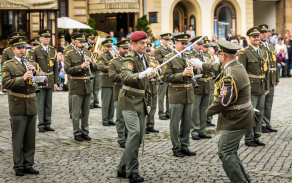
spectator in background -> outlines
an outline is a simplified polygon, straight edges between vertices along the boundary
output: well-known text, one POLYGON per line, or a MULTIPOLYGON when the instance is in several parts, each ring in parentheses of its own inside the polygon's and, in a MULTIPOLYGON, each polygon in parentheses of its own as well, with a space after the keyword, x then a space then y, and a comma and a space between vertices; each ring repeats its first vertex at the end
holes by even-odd
POLYGON ((272 34, 270 35, 274 36, 274 35, 278 36, 278 33, 275 32, 275 29, 272 29, 272 34))
POLYGON ((58 52, 64 53, 63 52, 63 51, 65 47, 65 39, 60 39, 60 45, 58 47, 58 52))
POLYGON ((127 39, 130 38, 133 33, 133 29, 134 28, 130 27, 128 29, 128 34, 126 36, 127 39))
POLYGON ((120 31, 119 31, 117 36, 119 41, 121 41, 121 38, 126 36, 124 31, 123 28, 120 28, 120 31))
POLYGON ((58 52, 57 57, 59 76, 60 79, 64 80, 65 75, 64 66, 64 57, 62 53, 63 52, 58 52))
POLYGON ((243 47, 243 41, 240 34, 237 35, 239 41, 239 45, 242 49, 243 47))
POLYGON ((235 35, 235 31, 234 31, 230 34, 232 35, 225 40, 230 41, 234 39, 237 39, 239 43, 239 40, 237 36, 235 35))
POLYGON ((243 43, 243 48, 247 47, 248 45, 248 43, 245 37, 241 37, 241 39, 243 43))
POLYGON ((177 35, 180 35, 181 33, 180 34, 179 29, 176 25, 174 28, 173 37, 177 35))
POLYGON ((106 39, 110 39, 113 40, 113 44, 115 44, 119 41, 116 40, 118 39, 114 37, 114 32, 112 31, 109 32, 109 37, 106 39))
POLYGON ((153 40, 151 36, 147 36, 147 40, 146 41, 147 43, 151 43, 151 44, 154 49, 154 45, 153 40))
POLYGON ((274 36, 276 39, 276 45, 279 44, 279 38, 281 38, 282 40, 281 40, 283 45, 284 43, 285 45, 284 39, 283 41, 282 35, 283 34, 278 34, 277 38, 275 34, 274 36))
POLYGON ((161 40, 160 32, 157 37, 159 38, 155 41, 154 48, 155 46, 155 48, 161 45, 160 39, 161 40))
POLYGON ((287 48, 285 44, 283 44, 283 38, 279 38, 278 41, 279 42, 276 46, 277 53, 281 52, 280 51, 280 49, 284 49, 284 52, 286 56, 286 59, 288 59, 287 50, 287 48))
POLYGON ((274 36, 272 36, 272 33, 269 29, 268 32, 268 37, 269 37, 267 41, 275 45, 277 44, 277 42, 274 36))
POLYGON ((292 63, 292 35, 290 35, 290 37, 286 44, 287 44, 288 59, 287 62, 287 69, 289 72, 287 74, 290 78, 290 71, 291 67, 292 63))
POLYGON ((210 43, 210 47, 212 47, 215 51, 216 53, 217 49, 217 41, 216 36, 212 36, 211 42, 210 43))
POLYGON ((284 37, 284 42, 287 42, 290 38, 290 31, 288 30, 286 30, 284 37))
POLYGON ((185 32, 188 34, 192 37, 195 37, 195 31, 193 29, 193 25, 189 25, 189 29, 185 32))
POLYGON ((121 41, 125 40, 126 38, 125 37, 121 37, 121 41))
POLYGON ((289 75, 290 75, 290 70, 287 69, 286 62, 286 58, 285 51, 282 47, 277 55, 278 63, 278 68, 279 74, 280 76, 280 71, 282 67, 282 77, 286 77, 287 73, 286 74, 287 70, 289 75))

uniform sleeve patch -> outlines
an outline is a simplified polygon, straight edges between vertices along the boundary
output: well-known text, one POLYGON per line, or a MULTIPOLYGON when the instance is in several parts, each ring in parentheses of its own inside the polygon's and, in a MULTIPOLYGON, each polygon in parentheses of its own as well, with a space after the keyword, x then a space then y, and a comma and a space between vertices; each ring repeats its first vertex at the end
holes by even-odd
POLYGON ((6 74, 6 72, 3 72, 3 76, 7 75, 6 74))
POLYGON ((133 70, 133 64, 132 63, 128 63, 128 69, 133 70))

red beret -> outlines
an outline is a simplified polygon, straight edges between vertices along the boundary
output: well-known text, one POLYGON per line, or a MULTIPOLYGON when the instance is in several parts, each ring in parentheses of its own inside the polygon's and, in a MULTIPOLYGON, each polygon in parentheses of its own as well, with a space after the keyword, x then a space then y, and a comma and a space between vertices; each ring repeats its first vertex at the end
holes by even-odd
POLYGON ((130 39, 133 41, 137 41, 142 39, 146 39, 147 38, 147 34, 143 31, 136 31, 131 35, 130 39))

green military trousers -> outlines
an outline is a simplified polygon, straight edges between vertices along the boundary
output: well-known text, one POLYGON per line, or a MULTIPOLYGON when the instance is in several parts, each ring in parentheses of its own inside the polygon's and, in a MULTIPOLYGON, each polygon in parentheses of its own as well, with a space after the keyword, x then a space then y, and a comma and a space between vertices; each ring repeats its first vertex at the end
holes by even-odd
POLYGON ((126 129, 124 117, 123 118, 122 112, 118 107, 118 101, 115 101, 114 103, 116 110, 116 128, 118 136, 118 140, 117 140, 119 144, 126 142, 126 129))
POLYGON ((172 149, 174 153, 175 152, 182 150, 187 150, 190 144, 189 139, 190 129, 192 125, 191 124, 191 119, 193 104, 189 103, 191 104, 170 104, 170 132, 171 140, 173 147, 172 149))
POLYGON ((275 86, 271 84, 269 92, 265 97, 264 115, 262 122, 262 127, 271 127, 271 115, 272 107, 273 103, 274 93, 275 86))
POLYGON ((251 101, 254 108, 260 111, 260 113, 255 113, 256 116, 258 120, 256 123, 256 126, 247 130, 245 136, 245 141, 246 143, 252 141, 258 141, 260 136, 261 136, 261 126, 263 118, 264 112, 265 98, 265 94, 261 95, 251 95, 251 101))
POLYGON ((30 115, 26 116, 22 115, 17 115, 19 116, 11 116, 10 121, 11 121, 12 137, 13 159, 14 163, 14 167, 13 167, 15 170, 20 169, 26 169, 31 167, 34 165, 35 143, 35 135, 36 129, 35 131, 37 116, 35 115, 30 115))
MULTIPOLYGON (((72 119, 72 97, 70 93, 71 92, 69 92, 68 93, 68 101, 69 109, 70 119, 72 119)), ((70 87, 69 82, 68 80, 68 91, 69 91, 70 91, 70 87)))
POLYGON ((128 134, 125 146, 125 150, 122 156, 121 161, 118 167, 118 171, 123 174, 126 174, 126 177, 130 177, 133 173, 138 173, 139 171, 139 165, 138 156, 139 148, 142 142, 145 131, 145 114, 138 114, 136 111, 124 110, 123 109, 122 113, 124 117, 127 130, 128 130, 128 134))
POLYGON ((92 73, 93 77, 92 83, 93 85, 93 92, 91 94, 90 104, 95 105, 99 105, 99 98, 100 82, 100 72, 96 73, 92 73))
POLYGON ((102 109, 102 124, 105 124, 110 122, 114 122, 114 111, 115 109, 113 97, 113 88, 111 87, 102 87, 101 90, 102 109))
POLYGON ((250 182, 250 178, 245 169, 237 153, 239 146, 240 141, 246 132, 246 130, 240 130, 230 131, 222 130, 218 145, 218 153, 219 157, 222 162, 222 165, 225 172, 229 178, 232 183, 243 183, 250 182))
POLYGON ((50 127, 51 123, 52 106, 52 102, 53 88, 42 88, 38 94, 37 92, 37 96, 38 114, 38 118, 39 122, 38 124, 38 128, 41 128, 50 127))
POLYGON ((162 83, 164 84, 159 84, 158 89, 158 109, 159 109, 158 113, 159 117, 163 116, 167 116, 171 115, 169 113, 169 108, 168 91, 168 83, 166 82, 162 83), (166 97, 166 110, 164 113, 164 99, 166 97))
MULTIPOLYGON (((210 98, 209 99, 209 103, 208 107, 214 102, 214 98, 213 93, 214 95, 214 89, 211 89, 210 98)), ((213 117, 214 116, 209 116, 208 118, 207 116, 207 121, 210 122, 212 121, 213 117)))
POLYGON ((89 126, 88 122, 90 107, 90 94, 86 95, 71 95, 72 97, 72 116, 73 132, 74 136, 81 135, 88 135, 89 133, 89 126), (81 119, 81 129, 79 126, 79 119, 81 119))
POLYGON ((147 114, 146 124, 146 128, 153 128, 154 126, 154 116, 156 111, 157 105, 157 95, 152 95, 152 102, 151 109, 148 115, 147 114))
POLYGON ((209 105, 210 93, 209 94, 205 94, 201 95, 195 94, 195 101, 193 104, 192 120, 191 135, 194 136, 205 135, 206 123, 207 118, 205 113, 209 105))

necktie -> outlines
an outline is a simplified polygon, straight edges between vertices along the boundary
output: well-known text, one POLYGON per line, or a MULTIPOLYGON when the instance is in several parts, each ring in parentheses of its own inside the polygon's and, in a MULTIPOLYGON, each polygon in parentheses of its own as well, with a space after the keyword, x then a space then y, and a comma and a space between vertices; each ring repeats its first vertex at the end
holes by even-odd
POLYGON ((261 57, 260 50, 258 49, 257 51, 260 57, 261 57))
POLYGON ((266 44, 266 48, 270 51, 270 49, 267 42, 264 44, 266 44))

